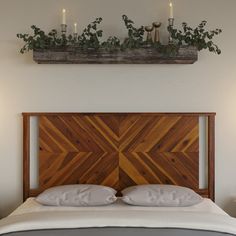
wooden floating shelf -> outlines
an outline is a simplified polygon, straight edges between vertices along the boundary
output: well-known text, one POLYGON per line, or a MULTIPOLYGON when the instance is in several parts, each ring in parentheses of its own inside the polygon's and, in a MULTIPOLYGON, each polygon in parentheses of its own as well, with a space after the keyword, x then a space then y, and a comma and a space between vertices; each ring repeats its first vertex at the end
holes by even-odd
POLYGON ((103 49, 96 50, 94 49, 90 49, 85 51, 74 48, 58 49, 34 50, 33 55, 33 59, 39 64, 192 64, 198 60, 198 52, 196 48, 188 46, 180 47, 178 54, 173 56, 169 56, 161 54, 157 49, 153 48, 149 48, 131 49, 123 51, 109 52, 103 49))

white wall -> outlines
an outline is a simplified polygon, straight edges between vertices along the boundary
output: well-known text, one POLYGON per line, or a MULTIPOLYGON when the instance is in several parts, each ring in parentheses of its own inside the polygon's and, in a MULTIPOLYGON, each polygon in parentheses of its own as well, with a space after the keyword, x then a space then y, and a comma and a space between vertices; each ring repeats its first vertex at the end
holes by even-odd
POLYGON ((24 0, 0 0, 0 128, 0 217, 9 213, 22 201, 22 124, 21 111, 100 111, 159 111, 183 112, 188 111, 217 111, 216 136, 216 199, 218 204, 231 214, 236 215, 236 203, 232 202, 236 195, 236 174, 235 170, 236 162, 236 111, 235 107, 236 95, 236 81, 235 46, 236 32, 235 28, 236 16, 235 12, 236 6, 236 0, 174 0, 176 24, 186 21, 194 25, 205 19, 209 21, 209 27, 221 27, 225 32, 216 40, 224 53, 220 56, 216 56, 204 52, 200 54, 199 61, 193 65, 38 65, 33 62, 31 53, 22 56, 18 52, 22 44, 16 37, 16 33, 28 31, 30 25, 35 24, 47 30, 59 25, 60 21, 60 11, 64 7, 70 11, 70 23, 77 20, 82 28, 96 16, 104 17, 103 30, 112 35, 125 36, 125 31, 121 22, 121 15, 125 13, 136 21, 137 25, 146 25, 156 20, 161 20, 166 27, 168 12, 168 0, 24 0))

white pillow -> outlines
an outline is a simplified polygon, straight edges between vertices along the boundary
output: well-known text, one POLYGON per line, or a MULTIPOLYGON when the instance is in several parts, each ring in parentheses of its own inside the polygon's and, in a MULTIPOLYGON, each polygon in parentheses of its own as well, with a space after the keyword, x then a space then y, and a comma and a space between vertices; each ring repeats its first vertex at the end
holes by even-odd
POLYGON ((200 203, 203 199, 202 197, 192 190, 188 188, 178 186, 168 185, 137 185, 139 186, 134 186, 127 188, 122 191, 123 196, 122 199, 125 203, 132 205, 145 206, 170 207, 185 207, 194 205, 200 203))
POLYGON ((116 201, 117 199, 115 195, 117 191, 109 187, 97 185, 87 185, 79 184, 77 185, 67 185, 49 188, 39 195, 36 199, 36 201, 43 205, 54 206, 70 206, 74 207, 87 206, 94 206, 107 205, 112 203, 116 201))

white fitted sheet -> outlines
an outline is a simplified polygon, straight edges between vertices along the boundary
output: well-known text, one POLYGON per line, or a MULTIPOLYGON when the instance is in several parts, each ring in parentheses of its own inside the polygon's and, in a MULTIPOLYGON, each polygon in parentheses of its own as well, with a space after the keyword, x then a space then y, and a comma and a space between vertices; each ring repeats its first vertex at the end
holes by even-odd
POLYGON ((144 211, 142 210, 146 209, 149 211, 153 211, 176 212, 195 212, 210 213, 223 215, 227 215, 227 213, 225 212, 213 202, 209 199, 205 198, 202 202, 196 205, 189 207, 150 207, 134 206, 128 205, 124 203, 118 197, 118 200, 113 204, 105 206, 93 207, 64 207, 44 206, 39 203, 34 199, 36 198, 28 198, 23 204, 14 211, 11 215, 18 215, 27 213, 40 212, 47 212, 74 211, 80 212, 87 211, 102 211, 100 210, 107 211, 122 211, 126 210, 135 211, 144 211))

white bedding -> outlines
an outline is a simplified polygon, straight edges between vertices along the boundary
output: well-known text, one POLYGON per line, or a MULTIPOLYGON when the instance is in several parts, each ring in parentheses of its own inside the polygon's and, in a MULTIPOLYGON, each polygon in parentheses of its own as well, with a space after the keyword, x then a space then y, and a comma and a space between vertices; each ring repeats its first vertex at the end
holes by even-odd
POLYGON ((167 208, 161 207, 139 207, 126 205, 120 201, 112 205, 101 207, 82 207, 78 208, 72 207, 53 207, 43 206, 39 204, 32 198, 30 198, 8 217, 0 221, 0 234, 19 231, 50 229, 86 228, 91 227, 135 227, 158 228, 175 228, 188 229, 205 230, 221 232, 232 234, 236 234, 236 220, 232 218, 217 206, 210 200, 206 199, 200 204, 190 207, 167 208))
POLYGON ((29 198, 29 199, 14 211, 11 215, 18 215, 27 213, 40 212, 46 212, 71 211, 84 212, 84 211, 88 212, 92 210, 93 212, 102 210, 105 211, 117 211, 121 212, 126 211, 141 211, 145 210, 152 211, 157 212, 155 211, 162 212, 160 211, 176 212, 180 211, 189 212, 193 212, 212 213, 216 214, 227 215, 227 213, 225 212, 215 204, 209 199, 205 199, 199 204, 189 207, 147 207, 149 208, 138 206, 131 206, 124 203, 118 198, 118 200, 113 204, 105 206, 93 207, 60 207, 48 206, 44 206, 39 203, 35 201, 35 198, 29 198))

